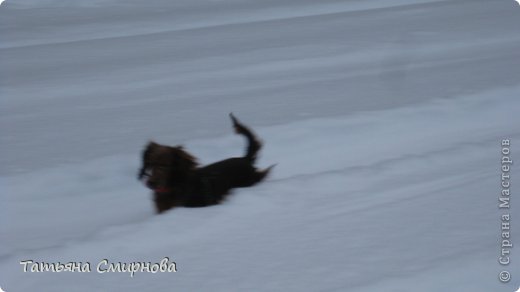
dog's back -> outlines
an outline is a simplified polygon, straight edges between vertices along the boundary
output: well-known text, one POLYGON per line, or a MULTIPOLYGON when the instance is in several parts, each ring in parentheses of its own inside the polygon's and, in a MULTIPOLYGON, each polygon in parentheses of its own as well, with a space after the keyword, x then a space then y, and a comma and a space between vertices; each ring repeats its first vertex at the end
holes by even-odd
POLYGON ((199 176, 211 179, 217 182, 224 184, 228 188, 248 187, 262 180, 268 173, 271 168, 259 171, 257 168, 256 169, 247 157, 238 157, 236 158, 231 158, 214 163, 198 169, 196 171, 199 176))

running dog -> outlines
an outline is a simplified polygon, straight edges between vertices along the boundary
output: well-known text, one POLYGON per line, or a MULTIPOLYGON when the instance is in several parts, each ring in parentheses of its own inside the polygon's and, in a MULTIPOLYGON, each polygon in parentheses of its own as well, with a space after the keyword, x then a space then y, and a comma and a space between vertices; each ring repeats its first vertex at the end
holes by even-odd
POLYGON ((142 166, 138 175, 138 180, 144 180, 146 186, 152 190, 157 214, 178 206, 189 207, 201 207, 219 204, 233 188, 248 187, 260 182, 267 176, 274 165, 259 171, 254 165, 261 143, 252 131, 238 121, 231 112, 230 116, 235 132, 246 137, 248 141, 245 156, 226 159, 203 167, 199 167, 195 157, 189 153, 181 146, 164 146, 151 141, 147 144, 142 154, 142 166))

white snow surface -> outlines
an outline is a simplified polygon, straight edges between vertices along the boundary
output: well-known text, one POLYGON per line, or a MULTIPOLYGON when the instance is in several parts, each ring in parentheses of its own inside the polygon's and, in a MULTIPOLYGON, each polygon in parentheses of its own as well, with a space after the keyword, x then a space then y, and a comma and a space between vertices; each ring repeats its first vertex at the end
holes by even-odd
MULTIPOLYGON (((83 1, 45 0, 7 0, 0 8, 0 147, 0 287, 6 291, 487 291, 515 291, 520 285, 520 250, 513 246, 510 266, 499 265, 501 224, 499 210, 501 139, 511 139, 511 156, 516 160, 520 141, 520 7, 514 1, 470 0, 433 1, 423 0, 358 1, 264 0, 178 0, 105 0, 83 1), (150 193, 136 178, 142 147, 151 139, 164 144, 182 144, 204 164, 244 153, 244 139, 232 133, 227 113, 232 112, 265 141, 257 166, 264 167, 277 163, 269 179, 253 187, 234 190, 223 204, 205 208, 179 208, 155 216, 150 193), (166 256, 177 264, 177 273, 97 273, 96 266, 103 258, 115 263, 158 262, 166 256), (90 262, 92 273, 23 272, 22 260, 41 262, 90 262), (498 281, 499 271, 506 269, 513 274, 509 284, 498 281)), ((520 245, 520 207, 516 187, 518 167, 512 166, 511 241, 520 245)))

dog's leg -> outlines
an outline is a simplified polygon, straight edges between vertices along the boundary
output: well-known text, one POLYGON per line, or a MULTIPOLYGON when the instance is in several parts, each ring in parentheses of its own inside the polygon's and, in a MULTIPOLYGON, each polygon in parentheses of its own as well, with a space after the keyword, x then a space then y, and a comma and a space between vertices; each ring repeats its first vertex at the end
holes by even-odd
POLYGON ((254 178, 258 179, 255 181, 258 182, 264 179, 270 173, 271 169, 275 167, 277 165, 275 164, 274 164, 263 170, 259 171, 256 172, 256 177, 254 178))
POLYGON ((263 180, 269 174, 271 170, 275 165, 271 165, 271 166, 263 170, 259 170, 253 169, 251 173, 237 186, 239 187, 248 187, 254 185, 259 182, 263 180))
POLYGON ((175 206, 174 201, 163 194, 154 193, 154 202, 156 209, 157 214, 160 214, 174 207, 175 206))

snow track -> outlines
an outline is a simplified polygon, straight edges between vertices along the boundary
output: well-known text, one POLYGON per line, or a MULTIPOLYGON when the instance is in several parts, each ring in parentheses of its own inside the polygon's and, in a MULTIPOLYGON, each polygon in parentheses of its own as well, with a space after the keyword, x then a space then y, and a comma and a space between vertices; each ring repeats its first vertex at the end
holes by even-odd
MULTIPOLYGON (((259 127, 256 132, 267 142, 259 164, 279 163, 270 179, 256 187, 237 190, 223 205, 199 209, 176 209, 161 216, 155 216, 146 191, 135 179, 139 155, 106 157, 86 164, 62 167, 35 173, 2 178, 2 184, 10 186, 1 208, 3 216, 16 224, 2 226, 2 267, 5 283, 30 290, 33 285, 53 285, 61 289, 89 290, 93 281, 99 285, 131 290, 140 285, 164 289, 173 285, 184 292, 196 286, 199 291, 225 290, 231 283, 240 290, 255 289, 267 278, 273 286, 261 286, 268 290, 320 290, 365 289, 366 285, 401 279, 405 282, 413 275, 431 280, 439 276, 454 280, 443 273, 430 273, 431 268, 462 269, 466 260, 478 258, 493 259, 496 242, 496 196, 492 196, 498 183, 496 175, 500 140, 505 135, 514 140, 520 138, 520 129, 512 129, 509 122, 520 102, 516 97, 519 88, 511 89, 380 112, 361 113, 350 117, 312 120, 271 127, 259 127), (103 259, 134 261, 141 259, 161 259, 165 256, 175 259, 181 272, 173 275, 138 275, 130 281, 125 281, 126 274, 106 277, 94 273, 86 275, 43 275, 22 273, 19 261, 28 258, 44 261, 89 261, 96 263, 103 259), (371 274, 379 275, 376 282, 370 279, 371 274), (246 274, 240 273, 245 268, 252 272, 246 274)), ((210 162, 210 157, 242 153, 243 141, 235 136, 228 135, 217 139, 193 140, 186 145, 205 162, 210 162)), ((486 260, 481 260, 461 277, 471 281, 474 273, 488 273, 486 260)), ((497 289, 499 283, 486 282, 489 289, 497 289)))

